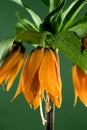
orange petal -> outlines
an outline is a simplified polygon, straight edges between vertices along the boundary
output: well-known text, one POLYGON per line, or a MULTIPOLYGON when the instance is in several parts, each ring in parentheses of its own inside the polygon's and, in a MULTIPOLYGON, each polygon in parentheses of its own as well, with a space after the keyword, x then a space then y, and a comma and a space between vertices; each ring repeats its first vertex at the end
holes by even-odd
POLYGON ((19 51, 17 51, 15 52, 10 54, 9 56, 4 63, 0 68, 0 78, 3 74, 4 76, 4 72, 5 74, 9 69, 13 67, 13 66, 18 60, 17 59, 19 55, 19 51))
POLYGON ((37 104, 38 104, 38 97, 37 96, 39 92, 40 86, 37 73, 36 73, 34 77, 31 85, 29 87, 29 83, 27 81, 26 85, 22 86, 22 90, 25 98, 28 102, 29 103, 32 105, 33 103, 34 107, 38 105, 34 105, 37 104), (27 89, 24 88, 25 86, 26 88, 27 89), (37 102, 36 103, 36 101, 37 101, 37 102))
MULTIPOLYGON (((31 83, 33 78, 35 74, 38 70, 43 57, 43 55, 44 49, 42 48, 38 48, 34 50, 31 54, 30 58, 28 59, 27 60, 28 64, 27 62, 28 66, 27 65, 28 68, 28 73, 29 81, 29 85, 31 83)), ((24 68, 25 70, 27 69, 25 68, 24 68)))
MULTIPOLYGON (((40 86, 38 78, 38 71, 43 55, 43 50, 42 48, 38 48, 36 49, 32 52, 31 53, 27 59, 24 66, 22 73, 20 82, 21 82, 22 87, 22 91, 24 95, 24 96, 28 103, 30 103, 34 105, 34 102, 33 102, 36 97, 39 90, 40 86)), ((19 92, 18 93, 19 88, 18 86, 18 90, 16 92, 15 97, 17 96, 19 92)))
POLYGON ((49 93, 49 96, 51 100, 56 106, 56 107, 60 108, 61 107, 62 99, 62 95, 60 98, 58 97, 51 96, 49 93))
POLYGON ((61 87, 58 81, 58 76, 59 76, 57 72, 57 68, 59 72, 60 71, 57 67, 57 63, 56 58, 53 51, 50 49, 45 49, 44 55, 39 71, 39 77, 40 83, 42 88, 45 89, 48 93, 54 97, 62 98, 61 97, 61 87))
POLYGON ((14 100, 22 91, 22 86, 23 86, 27 85, 28 79, 29 81, 28 76, 26 76, 28 73, 28 62, 27 62, 30 58, 30 56, 29 56, 25 63, 24 67, 23 67, 20 79, 18 87, 14 96, 12 100, 14 100), (26 83, 27 84, 24 84, 24 80, 26 83), (24 75, 25 73, 25 77, 24 75), (25 69, 24 70, 24 68, 25 68, 25 69))
POLYGON ((74 105, 75 105, 77 101, 78 94, 79 88, 77 87, 81 85, 80 84, 77 73, 77 66, 75 64, 72 68, 72 76, 74 87, 75 94, 75 98, 74 105))
POLYGON ((38 93, 37 95, 34 99, 32 103, 32 104, 34 107, 34 109, 37 109, 39 107, 40 103, 40 98, 38 93))
POLYGON ((9 72, 8 78, 7 76, 8 82, 6 88, 7 92, 9 90, 13 83, 15 79, 21 68, 24 61, 25 54, 24 56, 24 54, 20 54, 18 58, 17 57, 18 61, 17 64, 14 66, 13 67, 9 72))
POLYGON ((82 41, 83 46, 87 49, 87 38, 83 38, 82 41))
POLYGON ((40 100, 43 100, 44 96, 44 90, 40 89, 39 90, 36 97, 34 99, 32 103, 32 104, 34 107, 34 109, 37 109, 38 108, 40 104, 40 100))
POLYGON ((12 102, 22 91, 22 78, 20 78, 20 81, 17 89, 15 94, 11 100, 12 102))
MULTIPOLYGON (((12 72, 13 68, 15 68, 15 66, 19 63, 19 64, 23 64, 21 63, 22 60, 24 60, 25 53, 22 53, 19 50, 18 51, 14 51, 14 53, 11 53, 2 66, 0 67, 0 83, 2 83, 10 75, 10 73, 14 73, 12 72), (21 61, 20 60, 21 60, 21 61), (20 62, 20 63, 19 62, 20 62)), ((17 70, 15 69, 15 70, 17 70)))
MULTIPOLYGON (((57 78, 58 78, 58 83, 60 87, 62 87, 61 74, 60 74, 60 59, 59 59, 59 55, 54 51, 53 52, 55 56, 54 58, 55 59, 55 65, 56 67, 55 68, 56 68, 57 78), (55 58, 56 58, 56 59, 55 58)), ((62 89, 62 88, 61 89, 62 89)))
MULTIPOLYGON (((85 106, 87 106, 87 75, 82 69, 75 65, 72 67, 72 76, 74 85, 75 93, 75 101, 79 95, 80 100, 82 101, 85 106)), ((75 102, 76 104, 76 101, 75 102)))

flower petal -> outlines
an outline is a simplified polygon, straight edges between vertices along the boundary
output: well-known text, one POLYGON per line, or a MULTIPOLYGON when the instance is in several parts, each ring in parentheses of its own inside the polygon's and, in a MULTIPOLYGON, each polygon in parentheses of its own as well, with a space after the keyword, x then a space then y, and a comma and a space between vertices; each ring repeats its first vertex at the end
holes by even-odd
POLYGON ((29 104, 30 102, 31 106, 38 93, 40 88, 40 85, 38 80, 37 73, 36 73, 33 80, 31 85, 29 87, 29 83, 27 82, 25 86, 22 86, 22 90, 25 98, 28 102, 29 104), (26 86, 26 90, 25 88, 26 86))
POLYGON ((45 49, 44 55, 39 71, 39 77, 40 83, 42 88, 46 90, 44 91, 46 91, 51 95, 54 97, 56 97, 60 98, 61 101, 61 87, 58 81, 58 75, 59 77, 58 72, 59 71, 60 71, 57 67, 57 61, 53 51, 50 49, 45 49))
POLYGON ((0 68, 0 83, 4 82, 2 81, 6 79, 10 71, 17 62, 18 60, 17 61, 19 54, 19 52, 14 52, 14 54, 11 54, 0 68))
POLYGON ((40 98, 38 93, 37 95, 34 99, 32 103, 32 104, 34 107, 34 109, 37 109, 39 107, 40 103, 40 98))
POLYGON ((53 52, 55 56, 54 58, 55 62, 55 65, 57 76, 58 74, 57 79, 58 79, 58 83, 62 90, 62 84, 60 71, 60 63, 59 56, 54 50, 53 52), (55 59, 55 58, 56 58, 57 59, 55 59))
POLYGON ((38 71, 43 55, 43 49, 42 48, 38 48, 34 50, 30 55, 30 56, 27 60, 24 67, 23 72, 23 78, 22 76, 24 84, 23 86, 22 84, 22 90, 25 97, 28 102, 32 104, 32 103, 38 92, 40 87, 38 76, 38 71), (26 78, 26 74, 27 76, 27 81, 26 78))
MULTIPOLYGON (((77 99, 78 95, 81 101, 82 101, 85 106, 87 106, 87 75, 82 69, 75 65, 74 65, 72 69, 72 76, 75 90, 75 97, 76 95, 75 99, 77 99)), ((76 102, 76 101, 75 100, 75 102, 76 102)))
POLYGON ((23 63, 25 55, 25 50, 23 46, 19 44, 16 45, 14 42, 13 47, 10 54, 4 63, 0 68, 0 83, 1 83, 5 80, 9 80, 6 78, 12 77, 10 78, 15 77, 17 76, 15 75, 18 75, 13 73, 19 72, 20 69, 23 63), (11 76, 14 75, 16 76, 11 76))
POLYGON ((24 61, 25 54, 23 54, 21 53, 17 59, 18 59, 17 65, 16 63, 15 66, 14 65, 12 69, 11 69, 7 78, 8 79, 7 82, 8 82, 6 86, 5 85, 7 92, 9 90, 13 83, 13 82, 15 79, 20 70, 20 68, 21 68, 24 61))
MULTIPOLYGON (((21 82, 22 90, 23 93, 25 98, 29 104, 30 103, 32 105, 34 105, 34 107, 39 106, 34 104, 38 104, 38 101, 37 96, 39 92, 40 86, 39 80, 38 77, 38 71, 40 64, 42 60, 43 54, 43 50, 42 48, 38 48, 36 49, 32 52, 31 53, 27 59, 24 66, 21 77, 20 82, 21 82)), ((20 89, 19 90, 20 85, 17 90, 15 96, 16 97, 19 93, 18 89, 19 91, 20 89)))
POLYGON ((82 41, 83 46, 87 49, 87 37, 85 38, 83 38, 82 41))
POLYGON ((51 96, 49 93, 49 96, 51 100, 56 106, 56 107, 60 108, 61 107, 62 99, 62 95, 61 97, 57 97, 51 96))
POLYGON ((17 89, 15 94, 11 100, 12 102, 22 91, 22 78, 20 78, 20 81, 17 89))
POLYGON ((43 90, 40 88, 37 94, 32 103, 32 104, 34 107, 34 109, 37 109, 39 107, 40 103, 40 101, 42 101, 44 97, 44 90, 43 90))

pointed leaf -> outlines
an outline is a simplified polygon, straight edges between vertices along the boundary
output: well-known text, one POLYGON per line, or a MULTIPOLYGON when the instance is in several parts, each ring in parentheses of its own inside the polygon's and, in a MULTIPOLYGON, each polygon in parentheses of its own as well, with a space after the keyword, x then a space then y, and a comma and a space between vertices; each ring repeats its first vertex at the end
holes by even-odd
POLYGON ((68 14, 78 1, 76 0, 72 2, 69 6, 62 14, 62 20, 64 20, 67 14, 68 14))
POLYGON ((61 20, 61 16, 65 2, 65 0, 58 0, 60 1, 54 0, 55 2, 54 8, 55 12, 55 13, 50 19, 52 28, 53 34, 56 34, 59 30, 60 32, 61 20))
POLYGON ((76 33, 78 37, 82 38, 87 37, 87 23, 83 23, 79 24, 69 29, 71 31, 75 32, 76 33))
MULTIPOLYGON (((67 16, 65 12, 65 14, 62 14, 66 16, 64 16, 65 18, 63 22, 62 29, 66 30, 67 29, 68 29, 77 15, 82 8, 87 4, 87 0, 76 0, 76 2, 73 7, 71 4, 71 7, 73 8, 67 7, 70 8, 69 12, 67 12, 67 16)), ((68 9, 66 10, 68 11, 68 9)), ((73 3, 72 2, 72 4, 73 4, 73 3)))
POLYGON ((75 21, 72 23, 70 28, 68 29, 71 31, 75 32, 80 38, 87 37, 87 13, 84 14, 84 15, 80 17, 75 21))
POLYGON ((87 13, 85 13, 85 14, 81 16, 77 19, 71 24, 70 28, 75 26, 79 24, 86 23, 87 23, 87 13))
POLYGON ((23 19, 19 22, 16 24, 15 23, 16 34, 20 33, 26 30, 33 31, 38 31, 33 25, 33 24, 26 19, 25 18, 23 19))
POLYGON ((23 4, 21 0, 10 0, 18 4, 28 11, 28 12, 31 16, 36 25, 37 28, 39 28, 40 23, 41 25, 41 20, 39 16, 32 10, 27 6, 23 4))
POLYGON ((43 1, 44 4, 48 6, 49 6, 49 0, 40 0, 43 1))
POLYGON ((36 31, 37 30, 38 31, 34 24, 29 21, 29 20, 24 17, 23 17, 21 13, 17 11, 16 14, 19 21, 15 26, 19 27, 17 28, 22 28, 19 30, 27 30, 36 31))
POLYGON ((77 2, 78 1, 73 1, 75 2, 72 2, 70 6, 63 12, 62 11, 61 18, 61 23, 59 29, 60 30, 62 26, 64 20, 66 16, 70 11, 77 2))
POLYGON ((44 30, 50 31, 51 33, 56 33, 58 31, 59 25, 61 24, 61 11, 62 11, 65 2, 65 0, 63 0, 62 1, 60 0, 58 2, 60 2, 57 4, 56 8, 46 16, 42 24, 42 26, 40 26, 44 28, 44 30), (61 2, 62 2, 62 3, 61 2), (60 4, 61 3, 61 4, 60 4))
POLYGON ((50 12, 60 7, 60 5, 65 1, 63 0, 48 0, 50 1, 49 5, 50 3, 49 7, 50 6, 49 8, 51 9, 49 9, 50 11, 50 12))
POLYGON ((60 51, 64 53, 64 55, 68 58, 74 63, 80 67, 85 71, 87 72, 87 51, 83 51, 82 53, 81 46, 81 42, 73 32, 65 31, 63 31, 53 36, 47 41, 50 46, 54 45, 54 46, 60 50, 60 51))
POLYGON ((32 31, 24 31, 20 33, 16 36, 15 40, 17 41, 26 42, 27 42, 31 44, 40 44, 41 36, 42 35, 38 32, 32 31))
POLYGON ((7 39, 2 41, 1 43, 0 41, 0 67, 2 65, 10 53, 14 39, 15 38, 10 38, 12 39, 7 39))

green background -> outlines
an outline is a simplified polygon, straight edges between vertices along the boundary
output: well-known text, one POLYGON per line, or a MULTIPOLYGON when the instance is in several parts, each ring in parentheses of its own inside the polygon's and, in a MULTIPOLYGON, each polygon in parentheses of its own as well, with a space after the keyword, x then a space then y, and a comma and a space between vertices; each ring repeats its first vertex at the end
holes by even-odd
MULTIPOLYGON (((19 75, 16 79, 12 87, 9 92, 3 91, 2 87, 0 87, 0 130, 44 130, 44 128, 42 124, 39 112, 39 107, 37 110, 31 109, 29 105, 25 100, 22 94, 17 97, 15 101, 11 102, 10 101, 10 100, 13 96, 16 90, 18 84, 20 73, 19 75)), ((74 98, 74 92, 72 80, 72 73, 71 75, 72 68, 72 64, 60 51, 60 55, 61 73, 63 85, 63 100, 61 108, 59 109, 56 108, 55 117, 55 130, 87 130, 87 108, 78 100, 76 107, 73 106, 74 98)), ((8 37, 14 36, 14 29, 13 31, 14 26, 13 26, 17 21, 16 14, 15 16, 15 11, 20 11, 24 16, 29 18, 30 19, 31 19, 27 12, 24 9, 17 5, 7 0, 0 0, 0 41, 8 37)), ((43 19, 46 14, 48 10, 46 6, 40 1, 42 0, 24 0, 25 3, 29 5, 32 9, 38 13, 42 19, 43 19)), ((25 44, 27 47, 27 53, 29 53, 32 49, 32 47, 25 44)), ((86 7, 80 12, 79 16, 80 15, 87 10, 87 7, 86 7)), ((71 0, 67 0, 67 2, 66 7, 71 1, 71 0)))

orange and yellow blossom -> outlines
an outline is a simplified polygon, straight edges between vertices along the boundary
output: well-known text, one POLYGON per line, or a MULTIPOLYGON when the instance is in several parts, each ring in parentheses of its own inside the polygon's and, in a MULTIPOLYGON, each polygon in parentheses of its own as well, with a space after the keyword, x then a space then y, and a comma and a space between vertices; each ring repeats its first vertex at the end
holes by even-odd
POLYGON ((86 107, 87 105, 87 73, 84 72, 81 68, 76 65, 74 65, 72 69, 72 74, 74 86, 75 94, 75 100, 74 104, 76 104, 77 100, 78 96, 82 102, 86 107))
MULTIPOLYGON (((72 70, 72 75, 74 87, 75 93, 75 99, 74 106, 76 104, 77 100, 78 96, 82 102, 86 107, 87 105, 87 73, 84 72, 81 68, 76 65, 73 65, 72 70)), ((85 39, 82 39, 82 44, 84 49, 87 48, 87 38, 83 38, 85 39)))
POLYGON ((31 52, 26 61, 23 69, 22 72, 18 88, 15 95, 13 99, 17 96, 22 92, 26 100, 29 104, 33 105, 35 109, 40 105, 42 100, 44 97, 44 92, 46 92, 46 93, 54 104, 58 107, 60 107, 61 106, 62 98, 61 92, 62 88, 62 86, 60 74, 60 69, 59 58, 57 54, 54 50, 50 48, 45 48, 39 47, 37 48, 31 52))
POLYGON ((15 44, 14 42, 10 53, 8 57, 5 61, 0 68, 0 84, 4 85, 4 88, 7 90, 9 90, 13 83, 13 82, 15 79, 18 73, 21 68, 24 61, 25 55, 25 49, 22 45, 15 42, 15 44))

